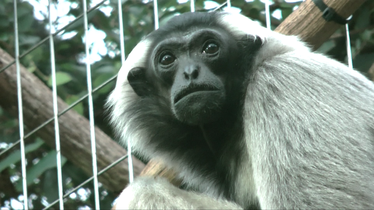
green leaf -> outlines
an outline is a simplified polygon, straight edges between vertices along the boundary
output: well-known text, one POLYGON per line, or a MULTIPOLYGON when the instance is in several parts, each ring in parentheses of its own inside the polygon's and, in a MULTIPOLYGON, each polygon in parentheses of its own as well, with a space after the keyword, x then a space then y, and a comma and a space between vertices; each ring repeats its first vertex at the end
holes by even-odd
MULTIPOLYGON (((80 97, 79 97, 75 95, 70 95, 72 96, 67 97, 65 101, 66 103, 70 105, 77 101, 80 97)), ((83 102, 79 103, 72 108, 80 114, 83 115, 84 107, 83 108, 83 103, 81 103, 83 102)))
POLYGON ((100 66, 97 70, 96 68, 95 73, 100 75, 109 73, 109 74, 113 75, 115 72, 115 70, 113 66, 111 65, 102 65, 104 66, 100 66))
POLYGON ((373 63, 374 57, 374 53, 369 53, 365 54, 360 54, 354 57, 353 64, 354 68, 362 72, 367 72, 367 71, 371 66, 373 63))
POLYGON ((372 38, 371 39, 372 31, 368 30, 366 30, 360 34, 360 38, 361 37, 363 41, 367 41, 370 42, 372 38))
POLYGON ((357 15, 358 15, 357 19, 355 23, 356 23, 355 27, 358 29, 362 29, 367 28, 370 24, 370 7, 363 7, 357 15))
POLYGON ((43 175, 43 180, 41 180, 41 183, 44 196, 46 197, 48 202, 50 203, 58 199, 59 198, 59 194, 57 189, 58 185, 58 179, 57 170, 51 169, 49 169, 45 171, 43 175))
MULTIPOLYGON (((27 171, 26 179, 27 181, 27 185, 33 184, 33 180, 37 178, 47 170, 53 168, 55 168, 57 165, 56 157, 57 153, 55 150, 51 150, 47 155, 40 159, 40 161, 36 164, 30 167, 27 171)), ((15 187, 18 191, 22 191, 22 181, 20 180, 16 182, 15 187)), ((61 156, 61 166, 62 166, 66 163, 67 159, 65 157, 61 156)))
POLYGON ((33 45, 39 42, 40 41, 40 37, 31 35, 20 34, 19 38, 21 46, 22 45, 33 45))
POLYGON ((0 33, 0 40, 5 41, 9 41, 9 37, 10 37, 8 33, 0 33))
POLYGON ((32 15, 33 11, 32 13, 32 9, 31 7, 31 11, 28 5, 23 4, 19 4, 17 10, 17 16, 18 18, 29 15, 31 13, 32 15))
MULTIPOLYGON (((72 80, 71 76, 67 73, 63 72, 56 72, 56 86, 62 85, 71 81, 72 80)), ((51 88, 52 84, 52 76, 51 76, 48 81, 48 84, 51 88)))
POLYGON ((293 8, 286 8, 281 10, 282 18, 283 20, 287 18, 293 11, 293 8))
POLYGON ((332 49, 334 48, 336 44, 335 43, 334 41, 330 40, 328 41, 327 41, 324 43, 323 44, 321 47, 319 47, 317 51, 321 53, 327 53, 332 49))
POLYGON ((255 0, 253 1, 251 6, 253 6, 251 7, 258 10, 262 10, 260 11, 264 10, 265 6, 265 4, 259 0, 255 0))
POLYGON ((169 20, 178 15, 180 14, 178 13, 173 13, 173 14, 165 16, 161 19, 160 24, 159 22, 160 26, 161 26, 165 25, 169 20))
POLYGON ((18 19, 18 24, 19 32, 28 32, 31 28, 32 30, 32 26, 35 20, 32 15, 32 12, 31 15, 26 15, 18 19))
MULTIPOLYGON (((93 84, 94 88, 95 88, 102 84, 114 76, 114 73, 106 73, 108 74, 103 74, 100 76, 94 79, 93 84)), ((113 81, 111 84, 107 84, 107 85, 103 87, 99 90, 98 91, 99 94, 108 93, 109 93, 110 90, 112 90, 115 83, 113 81)))
POLYGON ((2 21, 0 21, 0 27, 3 28, 4 28, 10 25, 10 21, 6 19, 2 19, 2 21))
MULTIPOLYGON (((1 161, 0 162, 0 172, 7 168, 8 167, 12 164, 15 164, 21 160, 21 154, 20 150, 17 150, 13 152, 3 160, 1 161)), ((35 142, 31 144, 29 144, 25 146, 25 152, 26 154, 30 152, 34 151, 40 147, 44 142, 41 139, 37 138, 35 142)))

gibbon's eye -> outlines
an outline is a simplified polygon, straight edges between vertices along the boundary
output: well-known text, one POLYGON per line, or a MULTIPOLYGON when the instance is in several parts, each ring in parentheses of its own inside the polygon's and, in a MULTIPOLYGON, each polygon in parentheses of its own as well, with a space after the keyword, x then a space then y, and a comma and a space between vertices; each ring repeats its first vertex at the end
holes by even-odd
POLYGON ((219 46, 217 44, 213 43, 210 43, 206 44, 204 48, 203 53, 208 54, 213 54, 217 52, 218 52, 219 48, 219 46))
POLYGON ((176 58, 172 55, 170 54, 164 54, 161 58, 159 62, 163 65, 168 65, 174 62, 176 58))

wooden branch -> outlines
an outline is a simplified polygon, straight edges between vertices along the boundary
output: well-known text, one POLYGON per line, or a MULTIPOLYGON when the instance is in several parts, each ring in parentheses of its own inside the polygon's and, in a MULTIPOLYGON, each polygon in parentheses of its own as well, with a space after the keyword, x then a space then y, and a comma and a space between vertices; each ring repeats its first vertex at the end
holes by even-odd
POLYGON ((369 77, 373 82, 374 80, 374 64, 372 64, 372 65, 369 69, 368 71, 369 77))
POLYGON ((173 170, 171 169, 160 160, 156 159, 151 159, 143 170, 140 174, 140 176, 151 176, 155 177, 158 176, 166 178, 171 183, 175 185, 175 186, 179 186, 181 183, 183 181, 177 178, 177 173, 173 170))
MULTIPOLYGON (((89 121, 85 118, 73 110, 70 110, 59 118, 59 122, 61 145, 61 151, 63 155, 89 175, 92 175, 92 165, 90 135, 89 121)), ((24 123, 30 130, 35 128, 53 116, 52 91, 34 75, 21 66, 21 75, 24 123)), ((17 99, 16 67, 15 64, 0 74, 0 106, 15 116, 18 116, 17 99)), ((97 147, 97 162, 99 170, 109 165, 121 157, 126 154, 126 150, 119 145, 98 128, 95 131, 97 147)), ((104 186, 108 190, 115 193, 120 193, 128 182, 128 165, 126 161, 123 161, 100 176, 99 180, 104 186)), ((55 140, 54 123, 50 123, 36 133, 51 147, 55 149, 55 140)), ((0 69, 15 59, 0 48, 0 69)), ((134 173, 138 175, 145 165, 134 157, 134 173)), ((59 111, 64 110, 68 105, 58 98, 58 107, 59 111)))
MULTIPOLYGON (((288 35, 297 35, 315 49, 321 46, 338 28, 342 26, 334 22, 328 22, 323 19, 322 13, 312 0, 307 0, 301 4, 298 9, 288 16, 275 30, 280 33, 288 35)), ((344 18, 348 18, 352 14, 366 1, 364 0, 324 0, 325 4, 334 9, 338 14, 344 18)), ((154 176, 162 176, 168 179, 171 183, 175 183, 176 175, 177 174, 173 169, 169 169, 164 163, 155 160, 148 163, 141 175, 154 176), (148 168, 157 168, 156 173, 152 170, 148 168), (158 172, 162 170, 162 173, 158 172)))
MULTIPOLYGON (((323 19, 322 14, 319 8, 315 6, 314 2, 311 0, 306 0, 305 2, 301 3, 300 7, 295 11, 288 16, 286 20, 281 23, 275 30, 280 33, 288 35, 297 35, 303 40, 310 44, 315 50, 322 45, 338 28, 343 26, 331 21, 328 22, 323 19)), ((324 0, 325 4, 334 9, 337 14, 346 19, 356 11, 366 0, 324 0)))

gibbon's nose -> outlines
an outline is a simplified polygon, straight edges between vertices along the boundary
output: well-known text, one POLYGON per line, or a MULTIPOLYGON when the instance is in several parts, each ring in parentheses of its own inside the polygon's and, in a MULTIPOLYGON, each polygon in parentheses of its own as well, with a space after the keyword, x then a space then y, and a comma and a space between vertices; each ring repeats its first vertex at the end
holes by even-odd
POLYGON ((183 73, 185 79, 188 80, 193 80, 198 78, 200 69, 198 66, 194 65, 186 67, 183 73))

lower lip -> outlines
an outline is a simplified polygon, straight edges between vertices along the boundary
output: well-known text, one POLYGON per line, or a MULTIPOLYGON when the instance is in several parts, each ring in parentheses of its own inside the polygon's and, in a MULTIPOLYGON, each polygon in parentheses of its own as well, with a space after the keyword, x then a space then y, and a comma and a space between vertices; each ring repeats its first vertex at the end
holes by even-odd
MULTIPOLYGON (((208 94, 213 94, 219 92, 218 90, 204 90, 202 91, 197 91, 190 93, 187 95, 186 95, 178 100, 179 101, 175 102, 175 104, 179 104, 178 103, 191 97, 197 96, 203 94, 207 95, 208 94)), ((200 96, 203 97, 205 96, 200 96)))

